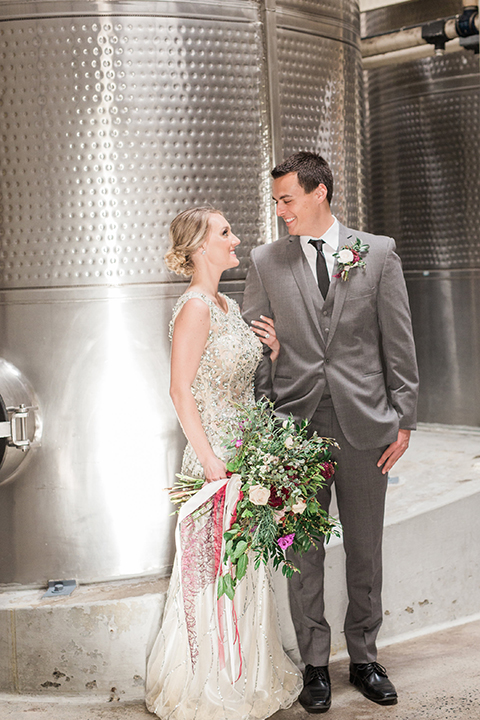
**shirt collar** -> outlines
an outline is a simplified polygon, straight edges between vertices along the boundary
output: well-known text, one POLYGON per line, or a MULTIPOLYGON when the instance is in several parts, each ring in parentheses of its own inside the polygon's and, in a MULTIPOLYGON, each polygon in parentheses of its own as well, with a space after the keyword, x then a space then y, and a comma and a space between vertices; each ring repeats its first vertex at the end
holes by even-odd
POLYGON ((320 238, 314 238, 311 235, 307 236, 300 236, 300 239, 303 246, 305 246, 311 238, 316 239, 320 239, 324 240, 325 245, 333 252, 338 249, 339 239, 339 223, 336 217, 333 215, 333 222, 331 226, 326 230, 320 238))

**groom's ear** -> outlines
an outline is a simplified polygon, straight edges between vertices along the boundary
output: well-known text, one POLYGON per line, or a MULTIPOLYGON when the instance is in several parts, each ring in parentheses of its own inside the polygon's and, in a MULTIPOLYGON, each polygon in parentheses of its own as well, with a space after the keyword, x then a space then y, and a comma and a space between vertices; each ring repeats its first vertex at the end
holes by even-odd
POLYGON ((322 183, 320 183, 314 191, 315 195, 316 198, 319 204, 320 204, 326 201, 327 195, 327 190, 326 186, 322 183))

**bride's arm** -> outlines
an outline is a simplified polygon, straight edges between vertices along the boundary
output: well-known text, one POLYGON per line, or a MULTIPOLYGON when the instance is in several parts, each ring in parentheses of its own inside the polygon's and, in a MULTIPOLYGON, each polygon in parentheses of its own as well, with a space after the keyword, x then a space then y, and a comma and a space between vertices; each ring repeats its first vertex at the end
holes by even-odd
POLYGON ((198 410, 191 390, 208 337, 210 326, 210 311, 207 305, 200 299, 193 298, 187 301, 175 320, 172 343, 170 394, 178 417, 186 436, 204 469, 206 480, 211 481, 226 477, 226 464, 214 454, 203 428, 198 410))

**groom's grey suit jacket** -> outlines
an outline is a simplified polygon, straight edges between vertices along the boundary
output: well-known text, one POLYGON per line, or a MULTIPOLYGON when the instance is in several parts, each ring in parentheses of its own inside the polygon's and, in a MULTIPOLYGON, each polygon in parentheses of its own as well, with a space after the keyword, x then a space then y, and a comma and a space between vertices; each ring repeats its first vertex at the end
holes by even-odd
MULTIPOLYGON (((264 315, 273 317, 281 348, 273 375, 268 351, 264 356, 257 372, 256 383, 257 396, 265 395, 274 401, 278 414, 310 419, 323 396, 330 395, 341 429, 352 446, 358 449, 380 448, 395 441, 399 428, 415 429, 418 379, 410 312, 404 277, 393 239, 349 229, 340 224, 339 247, 353 244, 357 237, 370 246, 365 258, 366 268, 352 268, 347 280, 332 278, 328 295, 324 301, 297 237, 291 236, 253 249, 244 295, 243 314, 247 323, 264 315)), ((336 262, 333 274, 339 272, 336 262)))

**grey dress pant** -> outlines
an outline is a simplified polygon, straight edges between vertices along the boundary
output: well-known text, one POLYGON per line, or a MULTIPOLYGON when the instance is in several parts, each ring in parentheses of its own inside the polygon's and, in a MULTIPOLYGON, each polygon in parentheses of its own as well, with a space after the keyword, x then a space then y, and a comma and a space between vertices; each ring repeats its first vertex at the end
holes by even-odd
MULTIPOLYGON (((318 495, 323 508, 328 511, 331 498, 331 484, 335 484, 340 519, 343 529, 343 540, 346 557, 346 577, 349 602, 344 625, 347 646, 351 661, 355 663, 376 662, 376 639, 382 620, 381 590, 382 582, 382 543, 385 497, 388 479, 376 465, 385 448, 369 450, 357 450, 348 443, 340 428, 330 398, 321 402, 312 418, 310 428, 322 436, 335 438, 341 450, 334 448, 332 454, 338 465, 334 475, 318 495)), ((324 564, 325 550, 323 544, 300 556, 293 554, 289 556, 301 571, 293 575, 289 582, 290 604, 299 647, 303 661, 314 666, 327 666, 330 653, 330 628, 324 616, 324 564)))

